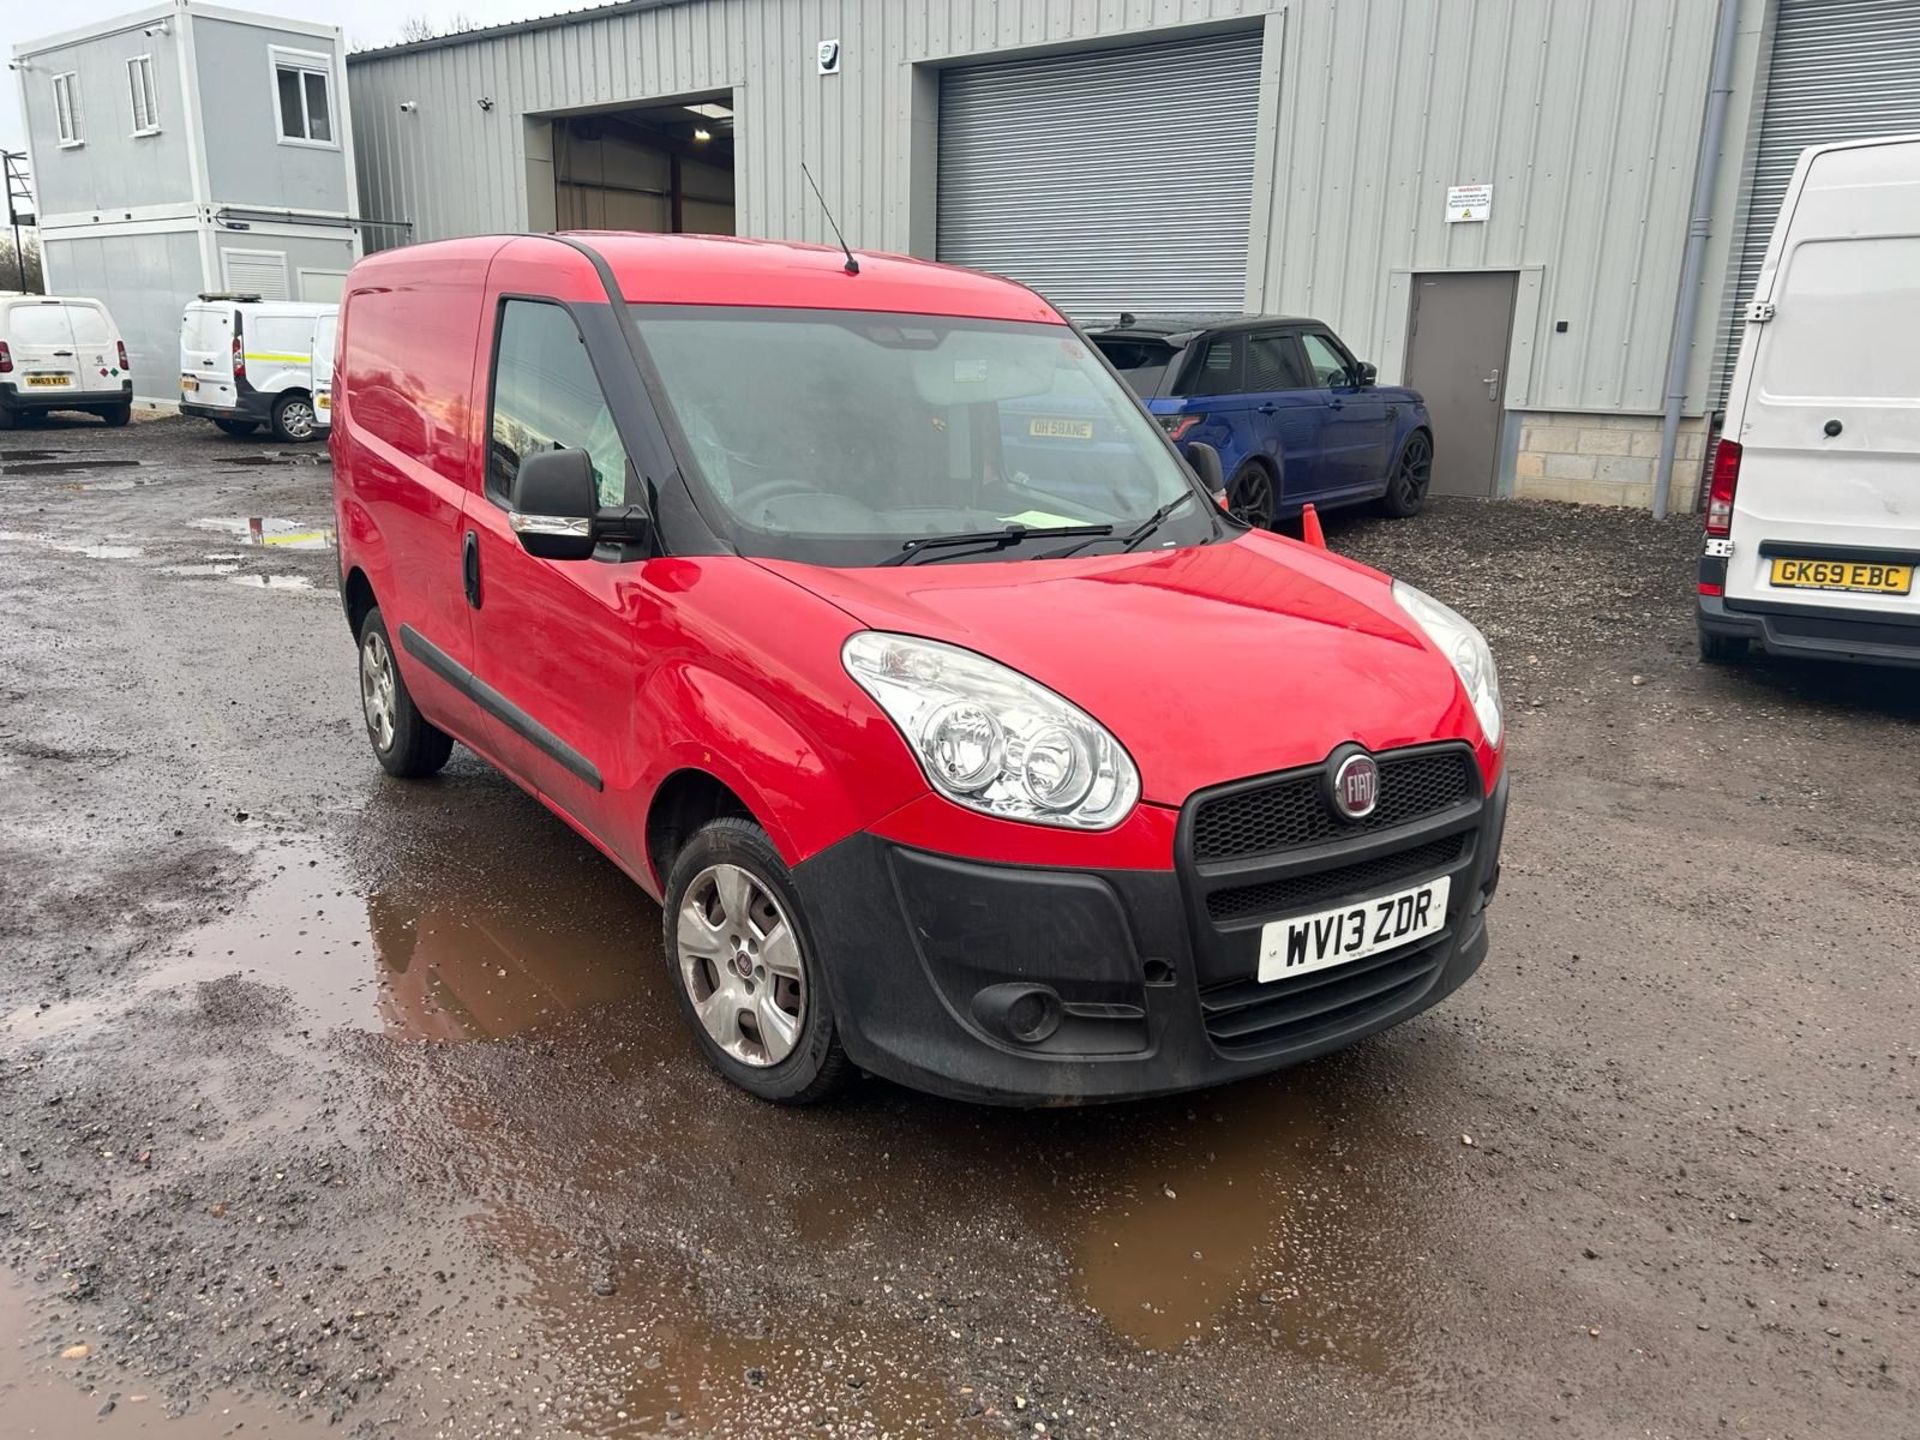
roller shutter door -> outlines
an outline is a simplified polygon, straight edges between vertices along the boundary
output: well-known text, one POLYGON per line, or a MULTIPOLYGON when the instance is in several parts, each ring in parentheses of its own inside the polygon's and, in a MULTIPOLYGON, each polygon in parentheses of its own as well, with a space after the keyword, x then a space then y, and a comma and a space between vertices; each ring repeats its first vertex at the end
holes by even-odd
POLYGON ((941 89, 937 243, 939 259, 1018 278, 1082 323, 1110 319, 1124 309, 1136 312, 1239 312, 1244 309, 1262 37, 1255 31, 1125 50, 1089 52, 944 72, 941 89))
POLYGON ((1723 404, 1742 332, 1744 308, 1759 273, 1778 212, 1801 151, 1812 145, 1878 136, 1920 132, 1920 7, 1911 0, 1780 0, 1749 198, 1747 226, 1735 245, 1733 281, 1728 299, 1716 404, 1723 404))

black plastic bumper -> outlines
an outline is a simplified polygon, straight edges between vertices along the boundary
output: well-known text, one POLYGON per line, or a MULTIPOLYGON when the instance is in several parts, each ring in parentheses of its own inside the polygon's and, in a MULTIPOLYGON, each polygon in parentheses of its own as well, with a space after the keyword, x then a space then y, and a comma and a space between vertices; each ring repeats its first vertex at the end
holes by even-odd
POLYGON ((1844 661, 1901 667, 1920 667, 1920 623, 1905 617, 1862 618, 1858 612, 1825 607, 1737 602, 1731 607, 1723 596, 1698 597, 1697 623, 1701 633, 1711 636, 1746 639, 1771 654, 1790 657, 1844 661))
POLYGON ((10 411, 90 410, 128 404, 132 402, 132 381, 128 380, 112 390, 38 390, 21 386, 16 382, 0 382, 0 406, 10 411))
MULTIPOLYGON (((794 873, 822 959, 844 1046, 860 1067, 915 1088, 967 1099, 1014 1105, 1071 1104, 1136 1098, 1220 1084, 1311 1059, 1404 1021, 1459 987, 1478 967, 1488 948, 1483 909, 1495 886, 1506 801, 1505 779, 1492 795, 1441 822, 1453 856, 1379 884, 1346 863, 1322 867, 1330 877, 1352 872, 1355 885, 1282 910, 1213 923, 1180 870, 1088 872, 995 865, 906 849, 863 832, 802 863, 794 873), (1261 924, 1281 914, 1320 912, 1346 899, 1392 892, 1442 874, 1452 876, 1446 927, 1436 935, 1367 959, 1261 985, 1256 979, 1261 924)), ((1377 859, 1431 855, 1436 826, 1369 837, 1360 847, 1377 859)))
POLYGON ((260 391, 245 391, 238 396, 239 403, 234 407, 212 406, 183 400, 179 406, 180 414, 196 418, 268 424, 271 416, 271 397, 260 391))

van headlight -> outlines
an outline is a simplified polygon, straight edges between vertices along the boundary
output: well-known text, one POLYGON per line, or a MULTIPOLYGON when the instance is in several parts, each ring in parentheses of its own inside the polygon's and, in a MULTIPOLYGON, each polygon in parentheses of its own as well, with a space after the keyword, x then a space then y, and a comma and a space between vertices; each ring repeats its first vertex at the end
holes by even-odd
POLYGON ((934 789, 956 803, 999 817, 1088 830, 1108 829, 1129 814, 1140 794, 1138 770, 1114 736, 1088 715, 1039 683, 977 653, 927 639, 865 630, 850 636, 843 646, 843 666, 898 727, 934 789))
POLYGON ((1403 580, 1392 581, 1393 598, 1450 660, 1458 673, 1490 744, 1499 744, 1502 731, 1502 716, 1498 677, 1491 651, 1481 631, 1457 612, 1403 580))

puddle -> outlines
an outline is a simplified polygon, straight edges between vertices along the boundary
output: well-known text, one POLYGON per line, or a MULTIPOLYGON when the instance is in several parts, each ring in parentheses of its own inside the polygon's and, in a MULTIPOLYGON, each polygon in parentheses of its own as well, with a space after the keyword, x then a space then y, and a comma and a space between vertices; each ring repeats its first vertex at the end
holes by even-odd
POLYGON ((23 461, 11 456, 0 464, 0 474, 20 476, 50 476, 132 468, 136 468, 144 463, 136 459, 101 459, 79 460, 37 459, 23 461))
POLYGON ((270 574, 230 574, 226 576, 228 583, 254 588, 291 591, 313 591, 313 584, 306 576, 270 574))
POLYGON ((24 1034, 106 1023, 147 997, 234 975, 286 990, 314 1028, 354 1027, 414 1040, 497 1040, 590 1007, 617 1002, 664 986, 656 909, 618 872, 555 896, 541 884, 537 853, 513 875, 469 868, 420 867, 405 880, 368 890, 318 846, 304 842, 264 849, 255 860, 261 878, 235 913, 189 933, 127 991, 69 1002, 43 1011, 16 1010, 8 1020, 24 1034))
POLYGON ((224 533, 240 544, 300 550, 326 550, 334 547, 334 530, 329 526, 275 517, 208 517, 187 522, 192 528, 224 533))
POLYGON ((159 1385, 117 1375, 107 1366, 112 1356, 95 1352, 82 1359, 63 1359, 61 1352, 71 1344, 89 1343, 89 1337, 74 1333, 43 1340, 46 1325, 22 1286, 0 1282, 0 1414, 6 1417, 0 1429, 10 1440, 70 1440, 77 1435, 163 1435, 172 1440, 238 1440, 292 1431, 294 1425, 262 1404, 223 1397, 200 1401, 184 1414, 170 1415, 159 1385))
POLYGON ((171 576, 193 578, 204 578, 230 576, 238 573, 240 566, 236 561, 212 561, 204 563, 195 563, 172 565, 160 567, 160 573, 171 576))
POLYGON ((124 560, 137 558, 144 554, 142 547, 136 545, 73 541, 45 534, 0 530, 0 542, 16 542, 33 544, 64 553, 76 554, 95 559, 124 560))

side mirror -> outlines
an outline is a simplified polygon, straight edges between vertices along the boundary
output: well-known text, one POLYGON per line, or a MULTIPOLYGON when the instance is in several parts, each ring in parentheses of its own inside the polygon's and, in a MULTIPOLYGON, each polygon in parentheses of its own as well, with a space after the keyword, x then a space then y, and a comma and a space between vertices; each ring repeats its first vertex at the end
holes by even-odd
POLYGON ((1190 466, 1209 492, 1216 497, 1225 491, 1224 471, 1220 455, 1215 448, 1206 442, 1192 441, 1184 446, 1183 453, 1190 466))
POLYGON ((590 559, 595 549, 594 521, 598 508, 598 494, 591 458, 584 449, 558 449, 527 454, 521 461, 510 487, 509 522, 525 551, 537 557, 558 560, 590 559))
POLYGON ((1362 389, 1374 386, 1377 382, 1377 368, 1374 364, 1366 362, 1358 362, 1356 368, 1356 381, 1357 387, 1362 389))

